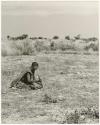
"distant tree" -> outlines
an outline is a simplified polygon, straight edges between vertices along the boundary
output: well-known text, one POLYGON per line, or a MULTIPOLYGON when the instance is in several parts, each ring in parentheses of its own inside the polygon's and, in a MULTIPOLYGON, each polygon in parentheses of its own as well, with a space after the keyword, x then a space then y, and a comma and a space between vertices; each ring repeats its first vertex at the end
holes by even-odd
POLYGON ((26 34, 22 34, 24 35, 20 36, 21 39, 25 39, 29 36, 26 34))
POLYGON ((38 37, 38 39, 43 39, 43 37, 38 37))
POLYGON ((54 36, 53 39, 59 39, 59 36, 54 36))
POLYGON ((29 36, 27 34, 23 34, 20 36, 14 37, 14 40, 22 40, 27 38, 29 36))
POLYGON ((8 39, 11 37, 8 35, 7 38, 8 39))
POLYGON ((65 36, 65 39, 70 40, 70 36, 65 36))
POLYGON ((86 42, 90 41, 86 38, 82 38, 80 39, 86 42))
POLYGON ((91 37, 93 38, 88 38, 89 41, 95 41, 99 40, 95 37, 91 37))
POLYGON ((51 42, 50 46, 51 50, 54 50, 55 44, 54 46, 54 42, 51 42))
POLYGON ((33 37, 28 38, 33 40, 33 37))
POLYGON ((35 39, 39 39, 37 37, 33 37, 35 39))
POLYGON ((75 40, 79 40, 80 38, 80 34, 79 34, 73 38, 77 39, 75 40))

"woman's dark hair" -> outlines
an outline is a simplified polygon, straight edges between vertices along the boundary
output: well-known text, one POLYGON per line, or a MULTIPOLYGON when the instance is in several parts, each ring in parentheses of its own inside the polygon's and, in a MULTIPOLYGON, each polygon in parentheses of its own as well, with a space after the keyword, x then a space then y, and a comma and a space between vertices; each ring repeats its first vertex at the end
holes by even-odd
POLYGON ((32 62, 32 66, 31 64, 32 67, 37 66, 38 66, 40 65, 36 62, 32 62))

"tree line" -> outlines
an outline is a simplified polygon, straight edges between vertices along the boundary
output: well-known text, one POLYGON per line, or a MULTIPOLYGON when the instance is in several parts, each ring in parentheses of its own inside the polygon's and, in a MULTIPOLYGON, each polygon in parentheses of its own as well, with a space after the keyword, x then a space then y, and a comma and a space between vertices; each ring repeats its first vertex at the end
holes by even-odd
MULTIPOLYGON (((45 39, 45 40, 49 38, 38 36, 40 37, 29 37, 28 34, 22 34, 21 36, 13 37, 12 37, 8 35, 7 38, 9 40, 23 40, 27 38, 31 39, 32 40, 41 39, 45 39)), ((71 39, 75 40, 79 40, 90 41, 95 41, 99 39, 95 37, 87 38, 81 38, 81 35, 79 34, 75 36, 73 37, 75 38, 72 38, 68 35, 65 36, 66 41, 67 40, 71 40, 71 39)), ((55 40, 61 39, 60 38, 60 37, 56 35, 51 38, 55 40)))

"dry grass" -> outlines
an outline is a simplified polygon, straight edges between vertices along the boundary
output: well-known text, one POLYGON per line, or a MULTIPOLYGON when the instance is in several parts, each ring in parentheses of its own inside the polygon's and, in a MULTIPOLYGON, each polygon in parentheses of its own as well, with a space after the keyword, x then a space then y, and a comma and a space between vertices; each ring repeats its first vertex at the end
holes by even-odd
POLYGON ((10 41, 2 42, 2 56, 14 56, 17 55, 15 56, 20 55, 31 55, 35 50, 34 49, 33 42, 31 40, 27 39, 23 40, 13 41, 10 41))
POLYGON ((85 51, 90 53, 91 51, 92 53, 96 51, 97 53, 99 49, 99 44, 98 40, 94 41, 91 41, 87 42, 83 40, 66 40, 56 39, 58 40, 51 39, 53 40, 47 39, 38 39, 32 40, 28 38, 23 40, 18 40, 14 41, 12 40, 6 41, 2 41, 2 56, 9 56, 13 55, 11 56, 24 55, 31 55, 35 53, 40 52, 40 53, 43 52, 47 53, 50 52, 59 51, 61 53, 62 51, 65 52, 69 51, 74 52, 72 51, 79 52, 79 53, 85 51))
POLYGON ((29 56, 12 56, 2 57, 2 123, 13 123, 11 124, 18 123, 22 124, 21 123, 25 124, 26 123, 30 124, 35 123, 98 123, 99 121, 98 117, 99 99, 99 82, 98 55, 90 55, 68 54, 37 54, 39 55, 29 56), (43 82, 44 88, 40 90, 32 91, 27 90, 9 89, 9 85, 11 82, 21 70, 30 65, 32 61, 36 61, 39 62, 40 66, 40 74, 43 80, 43 82))

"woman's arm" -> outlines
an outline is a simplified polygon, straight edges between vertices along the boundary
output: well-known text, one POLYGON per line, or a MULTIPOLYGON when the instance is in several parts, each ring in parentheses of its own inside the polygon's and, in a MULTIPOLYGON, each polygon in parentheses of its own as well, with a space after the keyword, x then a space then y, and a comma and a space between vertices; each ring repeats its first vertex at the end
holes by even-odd
POLYGON ((38 74, 38 80, 35 81, 36 83, 42 86, 44 86, 42 84, 42 80, 38 74))
POLYGON ((30 73, 27 73, 27 80, 29 84, 31 84, 35 81, 32 79, 31 80, 31 76, 30 73))

